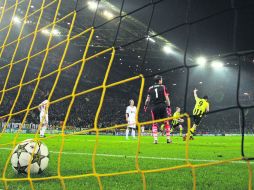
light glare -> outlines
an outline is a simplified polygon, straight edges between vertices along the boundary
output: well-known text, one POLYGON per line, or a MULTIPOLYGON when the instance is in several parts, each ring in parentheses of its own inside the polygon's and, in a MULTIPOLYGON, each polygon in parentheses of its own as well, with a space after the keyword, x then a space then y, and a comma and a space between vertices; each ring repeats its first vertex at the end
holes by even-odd
POLYGON ((167 45, 163 47, 163 51, 167 54, 173 53, 173 51, 171 47, 167 45))
POLYGON ((108 19, 112 19, 114 16, 112 13, 106 10, 103 12, 103 15, 108 19))
POLYGON ((60 35, 60 34, 59 30, 55 29, 53 31, 52 29, 52 34, 56 36, 56 35, 60 35))
POLYGON ((17 23, 21 23, 21 21, 19 17, 15 16, 14 18, 13 16, 13 22, 17 23))
POLYGON ((220 61, 216 60, 212 62, 211 66, 214 68, 222 68, 223 67, 223 63, 220 61))
POLYGON ((49 35, 50 34, 49 30, 45 29, 44 29, 40 32, 46 35, 49 35))
POLYGON ((88 8, 91 10, 96 10, 97 6, 97 2, 93 1, 90 1, 86 4, 88 4, 88 8))
POLYGON ((201 56, 196 59, 197 64, 201 65, 202 66, 206 64, 207 63, 207 59, 205 57, 201 56))
POLYGON ((152 38, 149 36, 148 35, 147 39, 152 42, 155 43, 156 41, 152 38))

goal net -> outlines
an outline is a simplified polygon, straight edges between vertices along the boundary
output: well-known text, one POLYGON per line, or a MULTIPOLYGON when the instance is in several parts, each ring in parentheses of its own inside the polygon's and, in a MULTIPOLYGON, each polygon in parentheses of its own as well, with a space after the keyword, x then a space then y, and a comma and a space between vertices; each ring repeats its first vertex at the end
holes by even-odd
MULTIPOLYGON (((0 189, 139 189, 161 189, 174 188, 198 189, 216 187, 220 188, 233 187, 237 184, 244 188, 252 189, 253 129, 253 78, 252 74, 254 59, 253 44, 249 43, 253 38, 251 30, 244 23, 251 25, 253 18, 253 3, 236 1, 206 4, 205 2, 172 0, 135 1, 127 0, 112 1, 104 0, 97 1, 27 0, 1 0, 0 5, 0 178, 0 189), (144 113, 143 108, 148 87, 153 84, 152 79, 157 74, 163 75, 163 81, 169 90, 172 110, 177 106, 183 109, 180 117, 184 119, 184 134, 192 127, 192 111, 194 104, 193 89, 198 88, 200 96, 207 94, 212 108, 197 129, 197 136, 193 142, 187 141, 183 142, 177 133, 172 136, 174 149, 159 143, 158 148, 153 147, 150 128, 153 122, 149 114, 144 113), (48 146, 50 153, 50 164, 48 169, 40 175, 15 175, 10 164, 13 149, 19 143, 28 138, 41 140, 48 146), (125 110, 130 99, 134 99, 137 106, 137 140, 127 141, 120 136, 126 134, 125 110), (49 124, 46 138, 40 139, 39 132, 41 128, 38 106, 48 95, 49 107, 49 124), (232 167, 236 175, 232 181, 232 167), (143 125, 146 131, 141 136, 143 125)), ((177 118, 170 117, 156 121, 160 123, 177 118)))

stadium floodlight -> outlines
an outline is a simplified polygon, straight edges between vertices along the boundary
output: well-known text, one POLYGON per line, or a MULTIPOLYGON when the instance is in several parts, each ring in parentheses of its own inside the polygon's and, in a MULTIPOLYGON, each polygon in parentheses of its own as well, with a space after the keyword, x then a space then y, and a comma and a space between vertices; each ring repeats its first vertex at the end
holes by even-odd
POLYGON ((207 59, 205 57, 201 56, 196 59, 196 63, 200 65, 200 66, 204 66, 207 62, 207 59))
POLYGON ((154 43, 156 42, 154 39, 149 36, 148 35, 147 40, 148 40, 154 43))
POLYGON ((223 62, 219 61, 220 60, 216 60, 212 62, 211 65, 212 67, 217 69, 218 68, 222 68, 223 66, 223 62))
POLYGON ((171 47, 167 45, 166 44, 163 48, 163 51, 167 54, 173 53, 173 51, 171 47))
POLYGON ((50 33, 48 29, 42 29, 41 32, 42 34, 49 35, 50 33))
POLYGON ((59 35, 60 35, 60 31, 56 29, 53 29, 52 31, 52 35, 56 36, 59 35))
POLYGON ((115 16, 110 12, 106 10, 105 11, 104 9, 103 14, 106 18, 110 20, 111 19, 115 16))
POLYGON ((14 24, 15 23, 19 23, 17 24, 21 23, 21 21, 19 17, 18 16, 14 16, 13 19, 14 24))
POLYGON ((97 6, 97 2, 93 1, 88 1, 87 4, 88 4, 88 8, 91 10, 96 10, 97 6))

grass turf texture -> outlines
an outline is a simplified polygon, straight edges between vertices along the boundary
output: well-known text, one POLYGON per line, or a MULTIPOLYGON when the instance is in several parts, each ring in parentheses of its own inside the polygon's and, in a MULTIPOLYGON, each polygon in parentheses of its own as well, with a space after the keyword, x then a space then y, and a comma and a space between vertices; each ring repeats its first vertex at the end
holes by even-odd
MULTIPOLYGON (((137 148, 137 140, 125 140, 125 137, 105 136, 100 136, 98 144, 96 160, 96 169, 97 173, 103 174, 135 170, 135 156, 137 148)), ((173 137, 173 144, 166 144, 166 137, 159 137, 159 144, 154 146, 152 137, 141 137, 141 141, 139 157, 139 162, 141 170, 146 170, 173 167, 186 164, 185 159, 185 153, 186 143, 179 137, 173 137)), ((196 168, 197 184, 197 189, 248 189, 248 172, 247 163, 241 161, 227 164, 196 168)), ((63 152, 61 162, 61 176, 72 176, 83 174, 88 174, 93 172, 92 163, 92 155, 95 142, 95 136, 81 135, 70 136, 65 138, 63 152)), ((241 137, 196 137, 195 140, 190 142, 189 151, 189 157, 192 164, 202 164, 214 161, 240 157, 241 137)), ((192 175, 190 167, 176 170, 145 174, 146 179, 147 189, 180 189, 192 189, 192 175)), ((127 174, 107 177, 101 177, 103 189, 113 190, 116 189, 143 189, 142 179, 140 174, 127 174)), ((43 174, 39 175, 33 175, 32 177, 39 177, 43 178, 57 175, 58 156, 62 140, 60 136, 42 140, 48 147, 50 151, 50 161, 49 166, 43 174)), ((64 180, 66 189, 76 190, 91 189, 100 189, 95 176, 86 177, 64 180)), ((62 189, 59 178, 45 181, 33 181, 34 189, 47 190, 55 190, 62 189)), ((6 160, 11 151, 11 145, 0 146, 0 172, 2 173, 6 160)), ((8 182, 9 189, 22 190, 30 189, 30 185, 28 181, 15 181, 13 182, 8 182)), ((245 137, 245 148, 246 156, 254 156, 253 147, 254 141, 254 137, 245 137)), ((4 134, 0 139, 0 144, 9 143, 14 139, 14 134, 4 134)), ((9 163, 9 166, 6 175, 7 178, 24 178, 24 175, 15 175, 9 163)), ((18 142, 33 137, 33 135, 19 134, 18 142)), ((0 181, 0 189, 4 189, 3 181, 0 181)), ((253 164, 250 165, 254 168, 253 164)))

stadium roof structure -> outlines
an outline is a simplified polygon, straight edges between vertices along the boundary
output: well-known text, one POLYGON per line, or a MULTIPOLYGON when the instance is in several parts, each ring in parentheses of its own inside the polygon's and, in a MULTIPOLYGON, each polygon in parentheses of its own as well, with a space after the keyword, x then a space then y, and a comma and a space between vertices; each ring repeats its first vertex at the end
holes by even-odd
MULTIPOLYGON (((58 16, 59 19, 74 10, 76 5, 77 15, 77 20, 74 27, 73 34, 80 32, 94 25, 96 29, 94 41, 93 39, 90 49, 95 52, 112 46, 119 47, 119 51, 116 54, 116 63, 113 68, 116 72, 120 70, 121 75, 125 74, 121 72, 129 73, 127 75, 140 73, 151 74, 172 68, 178 66, 183 65, 184 50, 170 42, 167 36, 159 35, 152 27, 148 28, 149 23, 148 23, 151 16, 152 7, 148 5, 150 1, 131 1, 131 3, 125 3, 120 17, 121 1, 107 1, 103 0, 99 2, 96 17, 94 17, 96 10, 89 7, 89 2, 97 3, 94 1, 80 1, 81 3, 74 1, 63 1, 58 16), (136 15, 135 8, 138 7, 143 7, 143 10, 136 15), (105 10, 112 14, 110 18, 105 17, 105 10), (116 33, 119 26, 119 33, 116 38, 116 33), (121 25, 119 25, 121 17, 121 25)), ((87 40, 87 36, 84 36, 84 41, 80 40, 74 43, 76 47, 72 50, 74 56, 80 55, 81 56, 87 40)), ((67 34, 69 21, 58 23, 56 27, 59 32, 56 38, 62 38, 67 34)), ((50 23, 54 14, 54 9, 45 9, 45 16, 43 16, 42 25, 45 25, 50 23)), ((28 25, 36 25, 36 17, 30 17, 28 25)), ((22 9, 23 4, 18 9, 18 14, 21 18, 24 14, 24 9, 22 9)), ((34 10, 41 5, 39 1, 34 1, 32 5, 34 10)), ((56 50, 55 53, 50 55, 53 59, 57 59, 58 54, 56 50)), ((13 55, 11 51, 6 61, 13 55)))

